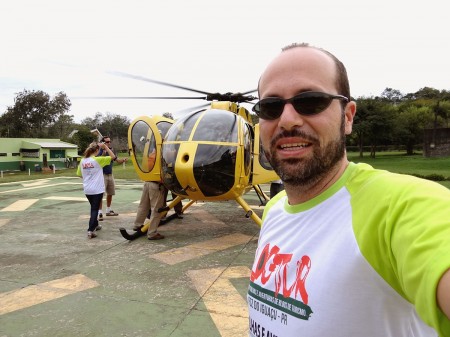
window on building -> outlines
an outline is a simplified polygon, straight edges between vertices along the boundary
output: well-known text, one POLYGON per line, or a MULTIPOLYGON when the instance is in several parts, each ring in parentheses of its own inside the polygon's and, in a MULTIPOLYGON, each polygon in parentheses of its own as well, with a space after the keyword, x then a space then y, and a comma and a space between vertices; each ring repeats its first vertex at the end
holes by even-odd
POLYGON ((50 150, 50 158, 65 158, 65 150, 50 150))

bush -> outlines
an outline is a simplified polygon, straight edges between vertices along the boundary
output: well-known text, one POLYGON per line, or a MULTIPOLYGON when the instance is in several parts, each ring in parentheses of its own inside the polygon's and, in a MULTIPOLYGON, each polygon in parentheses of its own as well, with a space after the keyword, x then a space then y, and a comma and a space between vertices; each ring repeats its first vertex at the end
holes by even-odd
POLYGON ((436 174, 423 175, 417 174, 411 174, 417 177, 433 181, 441 181, 450 180, 442 175, 436 174))

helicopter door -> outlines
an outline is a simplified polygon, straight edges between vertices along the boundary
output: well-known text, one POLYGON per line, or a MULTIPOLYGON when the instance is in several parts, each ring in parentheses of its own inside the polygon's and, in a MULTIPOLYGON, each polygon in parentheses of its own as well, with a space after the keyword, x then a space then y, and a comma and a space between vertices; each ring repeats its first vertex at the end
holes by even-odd
POLYGON ((264 183, 268 183, 271 181, 280 179, 271 166, 266 157, 262 149, 260 142, 260 135, 259 124, 255 124, 254 129, 255 133, 254 140, 254 146, 253 150, 254 154, 253 163, 253 169, 252 184, 256 185, 264 183))
POLYGON ((161 177, 160 173, 161 169, 161 148, 163 137, 174 121, 157 116, 153 117, 141 116, 134 120, 130 125, 128 131, 128 137, 129 153, 136 171, 140 179, 144 181, 160 181, 161 177))

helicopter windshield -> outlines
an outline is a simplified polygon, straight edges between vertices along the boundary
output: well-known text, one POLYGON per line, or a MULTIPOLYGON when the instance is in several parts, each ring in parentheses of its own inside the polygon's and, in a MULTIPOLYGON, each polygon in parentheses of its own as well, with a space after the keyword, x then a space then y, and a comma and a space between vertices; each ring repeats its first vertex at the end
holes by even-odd
POLYGON ((165 185, 169 187, 169 189, 174 191, 179 194, 184 194, 183 189, 176 177, 175 171, 175 167, 177 154, 180 144, 162 144, 162 178, 165 185))
POLYGON ((195 130, 192 140, 199 142, 194 161, 193 168, 194 177, 200 189, 205 196, 218 196, 224 194, 233 188, 235 181, 235 173, 237 146, 219 144, 201 143, 205 142, 232 143, 238 143, 238 116, 228 111, 215 109, 210 109, 204 114, 195 130))
POLYGON ((235 114, 228 111, 215 109, 208 109, 205 114, 203 110, 190 115, 175 122, 167 134, 166 141, 189 141, 187 140, 200 141, 227 142, 238 142, 238 130, 237 117, 235 114), (190 135, 200 117, 201 119, 195 130, 194 134, 190 135))
POLYGON ((210 109, 204 115, 196 129, 195 133, 192 140, 197 141, 231 142, 238 142, 238 130, 237 117, 235 114, 222 110, 210 109))
POLYGON ((195 179, 199 187, 205 196, 219 196, 229 191, 234 186, 235 176, 236 153, 237 147, 235 146, 199 144, 195 157, 193 170, 195 179))
POLYGON ((168 141, 185 141, 189 140, 189 138, 197 120, 201 116, 203 111, 199 111, 178 120, 172 126, 167 133, 165 140, 168 141))
MULTIPOLYGON (((185 186, 181 185, 176 175, 178 163, 184 162, 183 167, 191 159, 190 170, 185 173, 183 180, 192 173, 197 186, 206 197, 216 197, 227 193, 234 187, 236 176, 236 162, 239 140, 240 117, 231 111, 216 109, 203 110, 177 120, 169 130, 162 146, 162 168, 164 185, 178 194, 186 195, 185 186), (192 151, 191 156, 177 157, 179 150, 186 151, 187 147, 192 151)), ((245 157, 246 172, 250 171, 249 155, 245 157)), ((245 130, 246 137, 250 137, 249 130, 245 130)), ((251 145, 246 144, 246 149, 250 152, 251 145)), ((184 185, 189 185, 185 180, 184 185)))

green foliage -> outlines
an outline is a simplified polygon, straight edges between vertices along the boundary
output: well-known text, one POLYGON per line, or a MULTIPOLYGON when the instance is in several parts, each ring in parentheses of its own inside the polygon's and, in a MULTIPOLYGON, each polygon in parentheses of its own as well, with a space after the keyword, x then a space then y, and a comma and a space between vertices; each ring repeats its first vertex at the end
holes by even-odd
POLYGON ((396 89, 386 88, 380 97, 361 97, 357 99, 357 112, 354 120, 353 135, 348 136, 348 145, 358 145, 361 153, 364 146, 371 146, 370 156, 375 158, 375 153, 379 147, 388 145, 405 146, 407 154, 412 155, 415 146, 423 143, 424 129, 448 127, 450 114, 450 92, 444 90, 440 91, 432 88, 425 87, 414 93, 404 95, 396 89))
POLYGON ((128 133, 128 128, 131 123, 128 117, 125 117, 117 114, 113 114, 107 113, 104 115, 100 113, 96 113, 93 118, 86 118, 82 120, 81 125, 85 126, 91 130, 96 128, 100 131, 103 136, 108 136, 112 139, 114 144, 114 148, 118 151, 126 152, 128 148, 128 143, 127 139, 128 133))
POLYGON ((90 129, 85 126, 80 126, 77 132, 73 135, 72 140, 71 142, 76 144, 78 145, 78 149, 79 155, 83 155, 84 151, 88 147, 90 143, 97 140, 95 135, 93 135, 90 131, 90 129))
POLYGON ((446 179, 447 178, 440 174, 431 174, 427 175, 415 174, 411 174, 417 177, 429 180, 436 181, 445 181, 446 179))
POLYGON ((364 98, 357 100, 357 112, 355 116, 353 129, 356 135, 356 141, 361 150, 364 145, 370 145, 371 149, 370 156, 374 158, 377 146, 384 145, 392 143, 392 139, 393 135, 392 131, 394 126, 392 122, 392 116, 396 114, 396 106, 388 103, 384 99, 378 98, 364 98))
MULTIPOLYGON (((361 156, 365 147, 370 147, 369 155, 374 158, 376 153, 381 147, 392 146, 405 148, 407 153, 412 155, 414 148, 423 143, 424 129, 449 127, 450 109, 450 91, 433 89, 425 87, 416 92, 404 95, 398 89, 386 88, 378 97, 360 97, 356 99, 357 105, 357 111, 354 121, 352 134, 347 137, 347 146, 359 146, 361 156)), ((93 117, 86 118, 79 124, 73 123, 73 116, 67 114, 71 105, 70 101, 63 92, 58 93, 51 99, 49 95, 42 91, 25 91, 18 93, 13 107, 8 107, 6 112, 0 118, 0 137, 25 137, 58 138, 78 145, 81 153, 94 138, 87 131, 97 128, 104 135, 108 135, 113 141, 115 150, 119 152, 128 152, 128 147, 127 137, 130 120, 126 117, 116 114, 96 112, 93 117), (74 138, 69 138, 70 133, 79 130, 74 138)), ((250 114, 254 124, 259 122, 258 117, 254 114, 250 114)))
POLYGON ((7 137, 22 137, 41 138, 48 137, 49 126, 53 126, 57 122, 71 122, 71 118, 67 119, 66 114, 71 105, 70 101, 64 93, 57 93, 53 99, 46 93, 42 91, 31 91, 25 90, 16 95, 14 107, 8 107, 6 112, 0 118, 0 123, 9 126, 7 137))
POLYGON ((395 132, 395 138, 398 145, 402 144, 406 146, 407 154, 412 155, 414 151, 414 146, 423 142, 423 134, 426 127, 432 120, 431 108, 427 107, 420 107, 410 104, 405 104, 400 106, 397 113, 394 118, 395 132))

